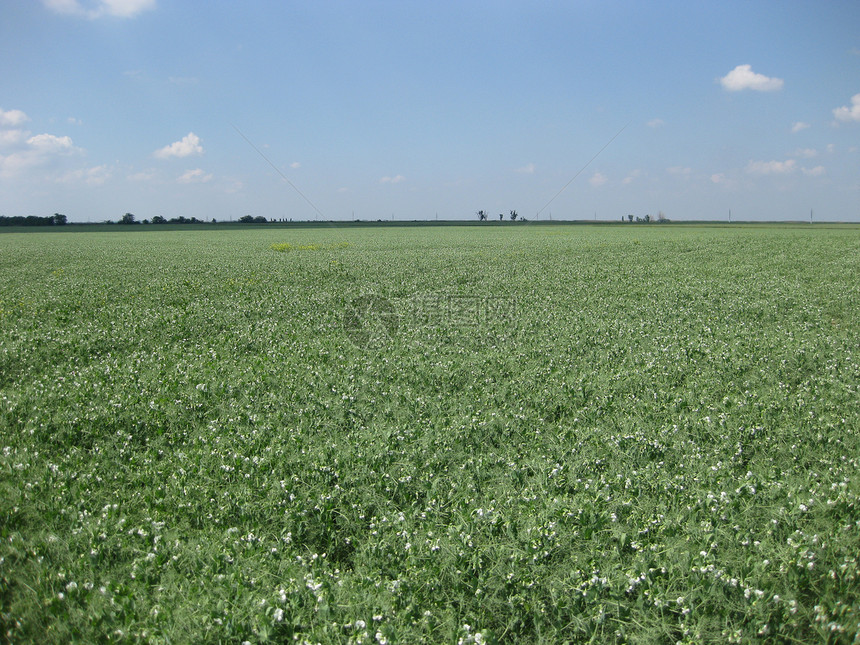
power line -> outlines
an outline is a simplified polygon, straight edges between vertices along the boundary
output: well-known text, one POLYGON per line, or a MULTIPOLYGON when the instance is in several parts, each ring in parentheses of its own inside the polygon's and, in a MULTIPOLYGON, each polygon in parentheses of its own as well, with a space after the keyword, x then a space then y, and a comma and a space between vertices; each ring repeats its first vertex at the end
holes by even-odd
POLYGON ((236 125, 231 123, 231 125, 244 140, 270 165, 295 191, 314 209, 319 216, 325 219, 325 217, 321 211, 310 201, 308 197, 303 194, 296 186, 263 152, 242 133, 236 125))
POLYGON ((537 211, 536 217, 550 205, 581 173, 613 142, 623 131, 629 124, 626 124, 579 170, 543 207, 537 211))

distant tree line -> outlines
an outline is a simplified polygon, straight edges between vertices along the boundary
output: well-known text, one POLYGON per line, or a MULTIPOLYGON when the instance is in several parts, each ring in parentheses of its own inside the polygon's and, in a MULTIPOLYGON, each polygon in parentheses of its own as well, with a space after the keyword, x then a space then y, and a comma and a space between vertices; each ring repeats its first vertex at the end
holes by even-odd
MULTIPOLYGON (((116 223, 124 225, 145 224, 153 224, 157 225, 164 224, 205 224, 210 222, 193 217, 189 218, 180 216, 169 219, 159 215, 154 216, 151 221, 144 219, 142 222, 137 220, 134 214, 127 213, 116 223)), ((268 219, 262 216, 245 215, 237 220, 242 223, 269 223, 268 219)), ((212 218, 211 223, 216 223, 216 219, 212 218)), ((110 221, 106 223, 114 223, 110 221)))
MULTIPOLYGON (((131 213, 125 213, 117 223, 123 225, 148 224, 204 224, 209 223, 195 217, 187 218, 183 216, 174 217, 169 220, 162 216, 158 215, 154 216, 151 221, 146 219, 142 220, 142 222, 137 220, 135 215, 131 213)), ((106 223, 112 224, 113 222, 109 220, 106 223)), ((213 218, 212 222, 216 222, 213 218)))
MULTIPOLYGON (((133 225, 190 224, 201 224, 216 223, 216 219, 206 220, 191 217, 179 216, 168 219, 160 215, 153 216, 151 220, 147 219, 139 220, 133 213, 127 212, 117 220, 106 220, 101 223, 108 224, 133 225)), ((51 216, 0 216, 0 226, 59 226, 68 224, 67 215, 56 213, 51 216)), ((276 220, 260 216, 244 215, 237 220, 242 223, 265 224, 271 222, 281 221, 285 222, 288 219, 276 220)))
MULTIPOLYGON (((516 221, 518 217, 520 221, 524 222, 527 221, 524 217, 520 217, 516 210, 509 211, 509 216, 511 221, 516 221)), ((479 216, 479 221, 487 221, 489 218, 489 213, 484 210, 480 210, 475 213, 479 216)), ((501 212, 498 216, 499 220, 502 221, 504 216, 501 212)))
MULTIPOLYGON (((665 217, 664 212, 660 211, 655 219, 649 214, 647 214, 643 217, 635 216, 635 223, 650 223, 652 222, 663 223, 670 221, 665 217)), ((629 224, 634 222, 634 214, 628 214, 626 220, 629 224)), ((626 219, 622 217, 621 219, 623 223, 626 219)))
POLYGON ((55 213, 54 215, 42 217, 38 216, 0 216, 0 226, 58 226, 67 224, 67 218, 65 214, 55 213))

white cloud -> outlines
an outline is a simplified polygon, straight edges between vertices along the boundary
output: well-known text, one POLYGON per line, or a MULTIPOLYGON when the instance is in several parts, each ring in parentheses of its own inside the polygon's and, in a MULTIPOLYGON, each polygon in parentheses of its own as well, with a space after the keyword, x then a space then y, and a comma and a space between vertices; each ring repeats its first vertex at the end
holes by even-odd
POLYGON ((152 9, 156 6, 156 0, 91 0, 87 1, 75 0, 43 0, 43 4, 50 10, 60 14, 79 16, 95 19, 105 16, 124 18, 131 18, 144 11, 152 9))
POLYGON ((22 111, 15 109, 7 111, 0 109, 0 126, 13 127, 21 125, 31 119, 22 111))
POLYGON ((185 86, 191 85, 195 85, 199 83, 199 79, 195 77, 180 77, 170 76, 168 78, 168 82, 174 85, 185 86))
POLYGON ((127 179, 131 181, 150 181, 156 178, 157 175, 155 170, 151 169, 149 170, 140 171, 129 175, 128 174, 127 179))
POLYGON ((13 177, 28 166, 28 157, 20 153, 14 153, 8 156, 0 155, 0 178, 6 178, 13 177))
POLYGON ((293 169, 297 169, 301 167, 301 164, 298 162, 294 162, 290 164, 290 168, 293 169))
POLYGON ((57 13, 69 14, 82 13, 83 9, 76 0, 43 0, 43 4, 49 9, 57 13))
POLYGON ((746 171, 750 174, 764 175, 787 174, 796 171, 796 161, 791 158, 783 162, 774 160, 769 162, 759 161, 750 161, 747 166, 746 171))
POLYGON ((851 98, 851 107, 843 106, 832 110, 837 121, 846 122, 860 122, 860 92, 851 98))
POLYGON ((204 153, 198 136, 191 132, 181 140, 168 145, 156 151, 153 155, 157 158, 166 159, 172 157, 176 157, 181 158, 193 155, 200 155, 204 153))
POLYGON ((666 172, 671 175, 681 176, 688 177, 692 172, 691 168, 682 166, 675 166, 666 168, 666 172))
POLYGON ((156 0, 100 0, 100 10, 110 15, 120 17, 132 17, 146 10, 154 9, 156 5, 156 0))
POLYGON ((396 184, 405 181, 405 177, 399 174, 393 177, 385 176, 380 179, 380 183, 385 183, 396 184))
POLYGON ((66 154, 74 151, 74 146, 71 138, 67 136, 60 137, 50 134, 40 134, 32 137, 27 140, 27 144, 40 154, 66 154))
POLYGON ((792 156, 802 158, 813 158, 818 156, 818 151, 814 149, 810 148, 804 149, 796 149, 792 156))
POLYGON ((6 156, 0 155, 0 176, 9 177, 16 175, 29 168, 45 165, 59 157, 71 155, 82 152, 80 148, 75 147, 71 138, 67 136, 60 137, 50 134, 39 134, 25 139, 29 133, 19 130, 8 130, 0 132, 0 143, 5 147, 11 147, 13 151, 6 156))
POLYGON ((24 130, 14 129, 7 130, 0 130, 0 147, 9 147, 18 145, 24 142, 28 138, 30 133, 24 130))
POLYGON ((819 165, 810 169, 802 168, 803 173, 808 176, 822 176, 826 174, 826 170, 823 166, 819 165))
POLYGON ((731 191, 736 190, 739 186, 739 181, 733 176, 728 176, 724 173, 716 173, 711 175, 710 180, 712 183, 725 189, 731 191))
POLYGON ((89 186, 98 186, 102 185, 111 177, 112 173, 111 169, 106 165, 101 165, 90 168, 80 169, 68 172, 58 180, 63 183, 84 183, 89 186))
POLYGON ((728 91, 740 91, 748 89, 758 91, 772 91, 781 89, 784 83, 782 79, 769 77, 752 71, 751 65, 746 64, 737 66, 725 76, 719 79, 722 86, 728 91))
POLYGON ((515 169, 515 172, 523 174, 534 174, 535 170, 535 164, 530 162, 524 166, 519 168, 515 169))
POLYGON ((177 179, 177 182, 186 184, 195 183, 205 183, 211 180, 214 175, 206 173, 201 168, 190 170, 187 171, 177 179))
POLYGON ((665 125, 665 123, 662 119, 656 118, 651 120, 646 123, 647 126, 654 129, 659 128, 665 125))
POLYGON ((623 185, 628 185, 638 178, 643 175, 641 169, 635 169, 626 177, 622 181, 623 185))
POLYGON ((792 133, 796 133, 809 128, 810 124, 804 122, 798 121, 793 124, 791 130, 792 133))
POLYGON ((591 186, 596 188, 602 186, 607 183, 608 179, 606 176, 599 172, 595 172, 588 180, 591 186))
POLYGON ((835 152, 836 148, 835 144, 829 143, 826 147, 827 152, 832 154, 833 153, 835 152))
POLYGON ((244 184, 241 180, 234 178, 225 178, 225 179, 218 181, 225 193, 232 194, 238 193, 240 191, 244 188, 244 184))

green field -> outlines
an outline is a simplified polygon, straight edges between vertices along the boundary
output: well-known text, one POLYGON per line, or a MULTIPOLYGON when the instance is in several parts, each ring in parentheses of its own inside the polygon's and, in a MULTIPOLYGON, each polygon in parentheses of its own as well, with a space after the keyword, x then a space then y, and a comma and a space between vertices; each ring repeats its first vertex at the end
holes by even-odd
POLYGON ((281 228, 1 234, 0 256, 0 642, 309 643, 663 642, 858 642, 860 615, 860 226, 534 226, 281 228))

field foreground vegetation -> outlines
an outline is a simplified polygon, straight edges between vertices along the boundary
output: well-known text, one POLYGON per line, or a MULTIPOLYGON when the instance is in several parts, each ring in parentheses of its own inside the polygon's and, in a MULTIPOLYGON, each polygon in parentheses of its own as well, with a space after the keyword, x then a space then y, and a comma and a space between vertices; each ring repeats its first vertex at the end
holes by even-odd
POLYGON ((637 642, 856 642, 860 633, 860 361, 860 228, 856 227, 569 227, 565 226, 41 233, 0 234, 0 642, 320 642, 324 643, 637 642))

